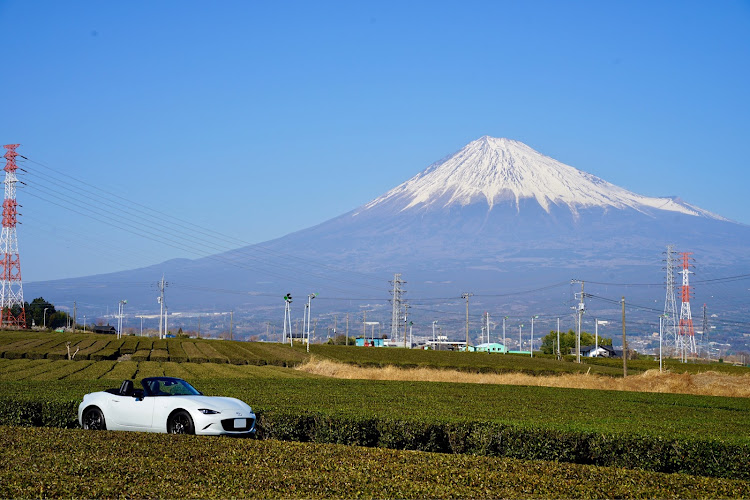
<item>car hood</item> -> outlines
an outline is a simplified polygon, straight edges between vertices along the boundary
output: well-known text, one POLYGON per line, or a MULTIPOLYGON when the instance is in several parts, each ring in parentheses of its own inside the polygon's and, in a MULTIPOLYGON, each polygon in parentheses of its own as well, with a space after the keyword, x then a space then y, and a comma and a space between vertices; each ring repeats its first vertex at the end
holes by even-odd
POLYGON ((251 407, 239 399, 228 397, 206 396, 201 395, 197 396, 169 396, 168 398, 171 403, 177 403, 194 409, 205 408, 223 412, 234 411, 252 411, 251 407))

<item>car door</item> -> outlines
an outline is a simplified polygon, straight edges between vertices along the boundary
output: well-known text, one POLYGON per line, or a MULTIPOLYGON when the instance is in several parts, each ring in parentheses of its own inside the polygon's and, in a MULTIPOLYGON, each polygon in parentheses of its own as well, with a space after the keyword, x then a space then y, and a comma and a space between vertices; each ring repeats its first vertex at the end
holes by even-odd
POLYGON ((110 402, 111 413, 109 418, 113 420, 116 425, 124 430, 137 430, 148 431, 152 430, 153 414, 155 398, 151 397, 138 398, 131 396, 126 396, 114 395, 110 402))

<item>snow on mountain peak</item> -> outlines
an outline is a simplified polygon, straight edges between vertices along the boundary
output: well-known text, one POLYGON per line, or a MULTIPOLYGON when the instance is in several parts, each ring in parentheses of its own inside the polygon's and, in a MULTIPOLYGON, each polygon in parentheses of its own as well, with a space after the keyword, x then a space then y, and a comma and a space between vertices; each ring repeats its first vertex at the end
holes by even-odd
POLYGON ((725 220, 721 217, 673 198, 654 198, 639 195, 541 154, 525 144, 511 139, 483 136, 446 158, 431 165, 427 169, 364 206, 362 212, 386 203, 395 205, 401 211, 416 208, 440 208, 455 205, 464 206, 480 202, 488 203, 490 209, 499 203, 510 201, 520 211, 520 200, 534 198, 548 214, 552 205, 567 206, 575 215, 579 209, 598 207, 622 209, 631 208, 643 212, 656 209, 725 220))

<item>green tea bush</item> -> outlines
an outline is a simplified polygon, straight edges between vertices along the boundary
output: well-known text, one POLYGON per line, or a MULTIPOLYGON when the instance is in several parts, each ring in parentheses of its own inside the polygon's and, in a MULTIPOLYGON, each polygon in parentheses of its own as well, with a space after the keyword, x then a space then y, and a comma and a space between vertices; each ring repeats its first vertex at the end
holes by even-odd
POLYGON ((3 375, 3 380, 22 380, 50 370, 53 362, 53 360, 45 359, 35 360, 31 363, 18 370, 9 372, 3 375))
POLYGON ((131 356, 131 360, 137 362, 148 361, 151 354, 151 350, 138 350, 131 356))
POLYGON ((128 336, 123 338, 123 343, 119 348, 120 354, 134 354, 137 350, 139 339, 140 338, 132 336, 128 336))
POLYGON ((115 361, 96 361, 81 370, 64 377, 65 380, 96 380, 105 377, 114 367, 118 363, 115 361))
POLYGON ((185 369, 186 364, 173 362, 163 362, 162 366, 165 376, 175 377, 185 379, 192 379, 192 374, 185 369))
POLYGON ((184 350, 182 346, 182 341, 178 339, 169 339, 167 342, 167 348, 170 361, 178 363, 188 362, 188 357, 184 350))
POLYGON ((227 359, 228 362, 234 365, 241 365, 248 364, 248 362, 255 362, 252 364, 258 364, 257 361, 259 358, 241 347, 241 343, 232 341, 213 341, 209 346, 220 355, 227 359))
POLYGON ((554 375, 564 373, 591 373, 614 376, 622 376, 622 367, 602 366, 586 362, 581 364, 558 361, 553 357, 531 357, 526 355, 477 352, 434 351, 411 349, 371 348, 331 345, 311 345, 311 354, 363 367, 373 367, 396 366, 403 368, 426 368, 449 369, 477 373, 524 373, 532 375, 554 375))
POLYGON ((138 369, 138 363, 133 361, 120 361, 115 364, 111 371, 105 373, 103 378, 121 381, 125 379, 130 379, 134 378, 138 369))
POLYGON ((137 337, 138 341, 136 352, 140 351, 145 350, 151 351, 153 348, 153 344, 154 340, 150 338, 146 337, 137 337))
POLYGON ((139 362, 138 365, 138 369, 134 377, 134 378, 139 379, 150 377, 160 377, 165 375, 164 370, 161 363, 155 362, 139 362))
POLYGON ((195 343, 195 345, 202 354, 204 355, 208 362, 213 363, 228 363, 229 359, 225 356, 221 355, 214 347, 213 344, 221 341, 200 341, 195 343))
POLYGON ((196 363, 204 363, 209 362, 207 358, 198 348, 194 342, 183 342, 182 346, 188 358, 189 362, 196 363))
POLYGON ((160 350, 156 349, 150 352, 149 361, 158 362, 165 362, 170 360, 167 350, 160 350))
POLYGON ((750 496, 750 482, 541 461, 521 461, 504 458, 412 452, 324 444, 255 440, 217 440, 204 437, 81 431, 77 429, 28 428, 21 432, 15 427, 0 428, 0 461, 14 465, 0 470, 0 498, 113 498, 184 498, 198 496, 209 498, 626 498, 744 498, 750 496), (123 469, 130 476, 138 480, 123 480, 123 469))
POLYGON ((53 367, 47 371, 28 377, 32 380, 46 381, 62 379, 86 368, 94 362, 88 360, 82 361, 73 361, 59 360, 53 362, 53 367))
POLYGON ((291 347, 285 344, 270 343, 262 342, 247 342, 245 343, 237 343, 243 349, 258 357, 260 361, 259 364, 266 364, 285 367, 292 367, 302 363, 309 359, 309 356, 303 351, 291 347))

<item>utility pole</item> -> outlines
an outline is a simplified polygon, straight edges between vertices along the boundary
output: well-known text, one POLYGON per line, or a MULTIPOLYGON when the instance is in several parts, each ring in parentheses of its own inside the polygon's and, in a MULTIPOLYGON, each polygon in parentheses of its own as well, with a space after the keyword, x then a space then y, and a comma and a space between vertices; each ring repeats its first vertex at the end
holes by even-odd
POLYGON ((504 316, 503 319, 503 336, 504 354, 507 354, 508 350, 508 348, 506 338, 506 321, 508 318, 508 316, 504 316))
POLYGON ((663 314, 659 316, 659 371, 662 372, 663 370, 663 319, 667 316, 663 314))
POLYGON ((198 319, 198 338, 200 338, 201 334, 201 318, 199 314, 198 319))
POLYGON ((306 349, 309 353, 310 345, 310 334, 311 312, 311 302, 317 295, 317 293, 312 293, 308 295, 307 312, 308 317, 307 322, 307 345, 306 349))
MULTIPOLYGON (((159 339, 163 339, 166 335, 166 332, 163 332, 163 328, 163 324, 166 320, 165 315, 165 289, 168 284, 165 280, 163 275, 161 280, 156 284, 159 286, 160 294, 157 300, 160 305, 159 334, 159 339)), ((165 325, 164 329, 166 329, 165 325)))
POLYGON ((460 296, 466 300, 466 352, 469 352, 469 309, 469 298, 474 294, 469 292, 465 292, 460 296))
POLYGON ((230 311, 230 330, 229 332, 230 336, 230 340, 233 340, 233 311, 234 310, 230 311))
POLYGON ((406 332, 408 324, 408 310, 411 306, 408 304, 404 304, 404 348, 408 347, 407 346, 407 339, 406 332))
POLYGON ((628 358, 626 335, 625 308, 625 298, 623 295, 621 300, 622 304, 622 325, 623 347, 623 376, 626 377, 627 375, 627 356, 628 358))
POLYGON ((538 315, 536 315, 531 317, 531 329, 530 350, 530 357, 534 358, 533 357, 533 352, 534 332, 534 319, 538 318, 538 315))
POLYGON ((488 311, 484 313, 487 318, 487 342, 489 345, 490 341, 490 312, 488 311))
POLYGON ((73 316, 73 327, 74 331, 76 329, 77 321, 77 305, 76 301, 74 301, 73 316))
POLYGON ((284 322, 282 343, 286 343, 287 327, 288 325, 288 330, 290 342, 290 346, 293 346, 291 323, 291 313, 290 306, 292 302, 292 297, 290 293, 287 293, 284 297, 285 305, 284 322))
POLYGON ((576 346, 576 357, 577 363, 581 363, 581 340, 582 320, 582 316, 585 310, 584 297, 584 281, 575 280, 573 281, 581 284, 581 289, 577 313, 577 323, 576 346))
POLYGON ((703 356, 704 358, 707 351, 707 346, 709 329, 707 311, 707 307, 704 302, 702 310, 703 318, 702 330, 703 332, 701 336, 701 350, 704 354, 703 356))
POLYGON ((346 344, 348 347, 349 329, 349 313, 347 313, 346 316, 346 344))
POLYGON ((557 359, 560 360, 561 358, 560 336, 560 320, 561 319, 557 318, 557 359))

